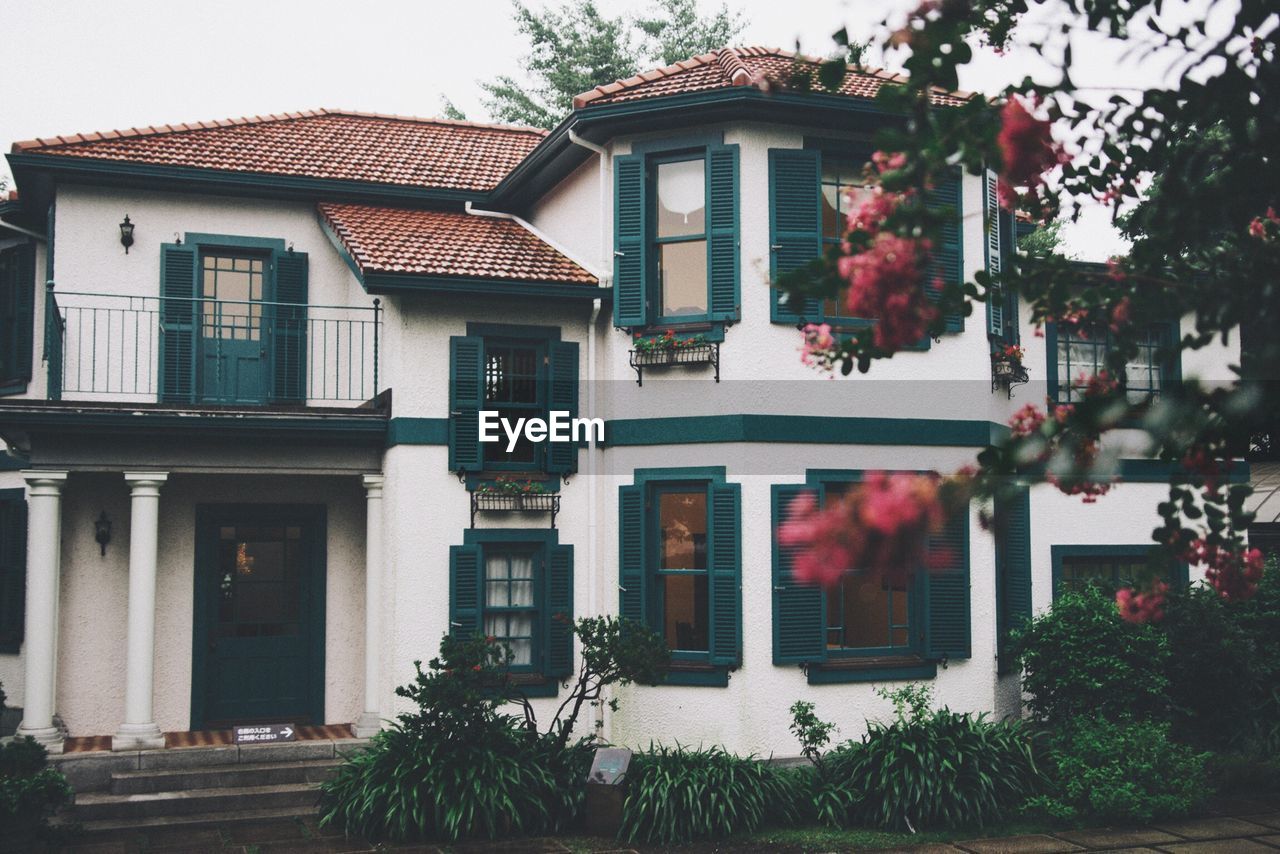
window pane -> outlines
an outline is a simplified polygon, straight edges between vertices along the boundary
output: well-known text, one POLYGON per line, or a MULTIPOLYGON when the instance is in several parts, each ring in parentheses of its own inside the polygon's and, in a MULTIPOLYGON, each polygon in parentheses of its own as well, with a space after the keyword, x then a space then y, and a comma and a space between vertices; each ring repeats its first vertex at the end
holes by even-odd
MULTIPOLYGON (((1135 583, 1136 579, 1145 578, 1147 571, 1147 562, 1145 558, 1132 556, 1103 556, 1065 556, 1062 561, 1062 572, 1059 592, 1082 589, 1092 584, 1098 585, 1109 591, 1135 583)), ((1171 573, 1162 573, 1162 580, 1169 581, 1171 573)))
POLYGON ((665 492, 658 495, 660 534, 659 569, 706 569, 707 516, 706 493, 700 490, 688 492, 665 492))
POLYGON ((673 650, 705 652, 709 650, 708 639, 709 608, 708 601, 708 579, 706 574, 662 575, 664 611, 664 638, 668 646, 673 650))
POLYGON ((657 171, 657 236, 661 238, 686 235, 702 235, 705 228, 705 190, 704 161, 700 159, 659 164, 657 171))
POLYGON ((659 245, 659 273, 661 284, 661 314, 665 317, 704 315, 707 311, 707 271, 706 244, 704 239, 684 242, 659 245))
POLYGON ((538 349, 533 347, 487 345, 485 349, 485 384, 486 402, 537 403, 537 387, 538 349))
POLYGON ((884 579, 859 575, 846 576, 837 588, 828 593, 827 619, 828 627, 827 648, 859 649, 909 645, 910 592, 907 586, 894 586, 884 579))

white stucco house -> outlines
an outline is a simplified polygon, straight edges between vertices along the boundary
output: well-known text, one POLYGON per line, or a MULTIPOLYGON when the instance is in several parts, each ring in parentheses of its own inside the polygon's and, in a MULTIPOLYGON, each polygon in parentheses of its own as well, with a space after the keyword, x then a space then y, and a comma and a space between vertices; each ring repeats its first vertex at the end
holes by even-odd
MULTIPOLYGON (((798 325, 810 320, 848 328, 873 321, 842 316, 838 305, 787 305, 770 286, 772 275, 810 260, 839 236, 845 194, 860 188, 872 132, 891 121, 871 99, 891 75, 852 71, 837 94, 745 85, 816 67, 781 50, 723 49, 585 93, 554 131, 326 110, 16 142, 8 156, 18 188, 0 211, 0 601, 0 680, 27 733, 59 752, 68 738, 108 737, 116 751, 163 747, 165 734, 262 721, 349 726, 364 737, 402 709, 394 692, 449 631, 484 631, 510 642, 526 690, 551 705, 575 661, 560 615, 623 614, 649 622, 676 652, 664 685, 621 688, 618 712, 603 711, 603 736, 619 744, 716 743, 738 752, 794 754, 787 707, 808 698, 849 737, 887 708, 875 686, 924 679, 952 709, 1018 713, 1021 691, 1003 655, 1005 629, 1081 578, 1121 580, 1144 555, 1169 469, 1146 459, 1122 460, 1123 484, 1092 506, 1038 483, 1010 508, 1000 536, 981 527, 977 506, 947 526, 952 564, 893 588, 852 578, 832 593, 795 585, 774 534, 781 510, 798 491, 835 492, 868 470, 956 470, 1003 432, 1010 414, 1027 401, 1070 399, 1073 376, 1098 366, 1107 343, 1037 335, 1014 300, 952 319, 947 332, 856 377, 831 379, 800 364, 798 325), (479 443, 479 411, 528 418, 558 410, 605 421, 604 441, 479 443), (992 384, 992 349, 1021 341, 1031 381, 1012 392, 992 384), (697 339, 671 366, 636 351, 635 338, 672 332, 697 339), (500 478, 537 484, 522 503, 492 492, 500 478)), ((966 278, 1012 253, 1013 223, 992 206, 994 178, 959 175, 934 200, 955 217, 937 257, 941 275, 966 278)), ((1129 376, 1131 394, 1154 394, 1184 376, 1225 379, 1233 353, 1210 347, 1173 365, 1156 357, 1178 322, 1161 325, 1129 376)), ((967 97, 938 93, 943 107, 967 97)))

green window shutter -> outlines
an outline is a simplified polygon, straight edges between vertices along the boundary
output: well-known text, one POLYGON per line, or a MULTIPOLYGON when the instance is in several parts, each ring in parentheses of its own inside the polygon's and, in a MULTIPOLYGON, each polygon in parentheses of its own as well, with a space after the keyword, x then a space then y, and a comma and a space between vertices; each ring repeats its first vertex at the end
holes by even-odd
POLYGON ((462 637, 469 637, 482 632, 481 609, 483 598, 483 567, 480 547, 476 545, 452 545, 450 549, 450 588, 449 609, 450 633, 462 637))
POLYGON ((624 485, 619 487, 619 571, 620 605, 619 612, 622 617, 641 622, 646 620, 644 532, 645 514, 644 487, 636 485, 624 485))
MULTIPOLYGON (((579 401, 579 347, 578 343, 557 341, 550 344, 549 390, 548 397, 550 411, 568 411, 570 419, 578 416, 579 401)), ((578 451, 577 442, 547 442, 547 469, 548 473, 565 474, 576 471, 578 451)))
POLYGON ((792 577, 792 565, 797 548, 779 545, 777 531, 785 520, 791 503, 801 494, 815 494, 816 490, 808 486, 774 484, 771 493, 773 542, 772 546, 773 660, 775 664, 815 663, 825 660, 823 592, 818 586, 797 583, 792 577))
POLYGON ((549 550, 546 578, 547 587, 546 606, 543 610, 543 621, 546 628, 546 644, 545 677, 562 680, 571 674, 573 662, 573 545, 550 545, 549 550))
POLYGON ((24 489, 0 490, 0 653, 18 654, 23 639, 25 607, 27 508, 24 489))
POLYGON ((15 283, 15 349, 14 378, 29 381, 32 377, 34 330, 34 302, 36 289, 35 278, 35 244, 27 243, 17 248, 17 279, 15 283))
POLYGON ((710 615, 710 660, 712 664, 734 666, 740 662, 742 639, 741 590, 741 486, 735 483, 726 484, 714 483, 710 486, 709 552, 708 556, 710 615))
MULTIPOLYGON (((994 279, 998 279, 1003 269, 1003 260, 1002 235, 997 175, 989 169, 984 172, 984 233, 986 272, 994 279)), ((996 283, 986 301, 987 329, 990 338, 1003 340, 1005 335, 1005 300, 1002 287, 996 283)))
POLYGON ((946 557, 945 561, 925 571, 926 629, 926 657, 932 659, 960 659, 970 657, 970 587, 968 537, 969 516, 967 507, 952 516, 939 534, 931 538, 930 547, 937 555, 946 557))
MULTIPOLYGON (((821 161, 819 151, 799 149, 770 149, 769 155, 770 219, 770 274, 772 280, 803 266, 822 255, 820 192, 821 161)), ((795 324, 805 319, 816 319, 820 307, 817 300, 809 299, 801 306, 795 306, 783 301, 784 294, 777 288, 771 288, 771 322, 795 324)))
MULTIPOLYGON (((934 247, 928 273, 927 291, 935 295, 934 281, 940 279, 947 284, 963 282, 962 249, 962 176, 958 169, 952 169, 949 178, 928 192, 927 203, 931 209, 947 211, 947 217, 941 228, 938 245, 934 247)), ((964 314, 954 313, 946 316, 946 333, 961 333, 964 328, 964 314)))
POLYGON ((1032 576, 1031 571, 1029 490, 1023 487, 1015 496, 996 504, 997 551, 996 555, 998 603, 997 619, 998 641, 997 651, 999 672, 1003 674, 1011 671, 1013 667, 1011 652, 1010 633, 1032 617, 1032 576))
POLYGON ((614 190, 615 212, 614 245, 614 324, 619 327, 642 326, 647 322, 647 216, 645 201, 645 158, 639 155, 617 157, 614 161, 614 190))
POLYGON ((163 244, 161 248, 160 319, 161 349, 159 369, 161 400, 167 402, 193 402, 195 394, 195 360, 194 356, 196 327, 194 322, 196 315, 195 288, 196 252, 192 247, 176 244, 163 244))
POLYGON ((484 402, 483 370, 484 366, 483 339, 475 336, 452 336, 450 340, 450 408, 449 431, 449 470, 454 471, 480 471, 483 463, 482 447, 479 438, 479 412, 484 402))
POLYGON ((713 320, 737 320, 740 314, 739 227, 738 185, 739 181, 738 145, 714 146, 708 152, 708 199, 709 203, 708 232, 709 317, 713 320))
POLYGON ((276 278, 275 301, 284 305, 275 306, 272 348, 274 401, 289 403, 302 403, 307 393, 306 382, 307 314, 305 306, 308 300, 308 257, 306 253, 294 252, 282 252, 275 255, 276 278))

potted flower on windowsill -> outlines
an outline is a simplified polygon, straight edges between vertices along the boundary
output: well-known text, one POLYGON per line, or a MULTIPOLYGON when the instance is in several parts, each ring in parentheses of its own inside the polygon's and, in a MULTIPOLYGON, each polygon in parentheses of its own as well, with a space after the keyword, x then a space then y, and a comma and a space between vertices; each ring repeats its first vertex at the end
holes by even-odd
POLYGON ((1027 382, 1028 378, 1027 370, 1024 364, 1025 351, 1020 345, 1010 344, 995 350, 992 354, 993 384, 1006 387, 1027 382))
POLYGON ((635 353, 644 355, 646 364, 660 364, 673 361, 676 353, 705 346, 707 342, 704 335, 698 334, 682 338, 677 336, 674 330, 668 329, 663 335, 644 336, 639 333, 634 334, 633 348, 635 353))
POLYGON ((514 509, 524 509, 526 496, 541 495, 546 491, 542 483, 529 479, 522 480, 499 476, 492 481, 479 484, 474 491, 480 496, 512 496, 514 509))

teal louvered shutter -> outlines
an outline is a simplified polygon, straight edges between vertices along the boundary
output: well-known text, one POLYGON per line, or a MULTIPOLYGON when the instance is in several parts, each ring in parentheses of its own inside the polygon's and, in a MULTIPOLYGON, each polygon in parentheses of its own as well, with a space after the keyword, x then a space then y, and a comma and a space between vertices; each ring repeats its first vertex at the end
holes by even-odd
POLYGON ((193 402, 195 395, 195 376, 196 310, 195 293, 196 251, 191 247, 178 244, 165 244, 161 246, 160 321, 160 380, 161 400, 167 402, 193 402))
POLYGON ((1002 287, 998 282, 1004 266, 1004 259, 997 175, 991 169, 984 172, 984 235, 986 271, 993 281, 991 292, 987 295, 986 308, 988 336, 994 339, 1003 340, 1005 333, 1005 300, 1002 287))
POLYGON ((714 146, 708 151, 708 253, 709 317, 713 320, 738 320, 740 313, 739 208, 738 200, 739 170, 738 145, 714 146))
POLYGON ((0 653, 17 654, 22 643, 24 630, 26 566, 27 506, 24 489, 0 490, 0 653))
POLYGON ((970 657, 970 583, 968 537, 969 518, 967 507, 952 516, 938 535, 931 537, 929 546, 935 558, 934 563, 925 573, 926 598, 926 657, 930 659, 960 659, 970 657))
POLYGON ((644 545, 645 515, 644 487, 636 485, 624 485, 619 487, 619 575, 620 603, 619 612, 621 617, 641 622, 646 621, 646 607, 645 549, 644 545))
MULTIPOLYGON (((577 343, 556 341, 550 344, 549 387, 548 399, 550 411, 568 411, 570 420, 578 415, 579 397, 579 347, 577 343)), ((547 473, 567 474, 577 470, 578 447, 576 442, 549 442, 547 444, 547 473)))
POLYGON ((35 244, 27 243, 17 248, 17 263, 14 299, 15 321, 14 337, 15 356, 13 378, 28 381, 32 378, 34 330, 34 302, 36 290, 35 275, 35 244))
POLYGON ((450 633, 460 637, 470 637, 482 633, 483 571, 481 551, 479 545, 452 545, 450 551, 449 582, 449 609, 450 633))
POLYGON ((647 287, 647 229, 645 160, 642 155, 616 157, 614 161, 614 190, 615 212, 614 245, 614 325, 621 327, 642 326, 646 324, 648 312, 647 287))
POLYGON ((714 483, 710 486, 709 541, 708 559, 710 614, 710 662, 716 665, 736 666, 740 662, 742 640, 741 585, 741 486, 735 483, 726 484, 714 483))
MULTIPOLYGON (((962 251, 962 174, 954 168, 947 179, 929 191, 927 197, 927 203, 930 208, 946 213, 945 219, 941 226, 937 245, 933 247, 931 263, 928 271, 927 292, 936 295, 935 281, 940 279, 947 284, 961 284, 963 280, 962 251)), ((963 332, 964 327, 964 315, 960 313, 947 314, 945 331, 949 333, 963 332)))
MULTIPOLYGON (((770 219, 770 274, 772 280, 803 266, 822 255, 820 192, 821 161, 819 151, 799 149, 770 149, 769 155, 770 219)), ((820 305, 816 299, 809 299, 800 307, 784 302, 784 295, 778 288, 771 288, 771 318, 773 322, 794 324, 806 319, 817 320, 820 305)))
POLYGON ((818 663, 825 659, 823 594, 819 586, 797 583, 792 576, 792 567, 797 547, 778 544, 778 530, 787 519, 791 503, 803 494, 815 495, 817 491, 811 486, 774 484, 771 491, 773 540, 772 545, 773 660, 775 664, 818 663))
POLYGON ((998 610, 997 615, 998 643, 997 647, 999 672, 1003 674, 1013 670, 1010 633, 1032 617, 1032 575, 1031 570, 1029 490, 1023 487, 1011 498, 996 504, 998 610))
POLYGON ((449 467, 451 471, 479 471, 483 464, 483 454, 479 434, 479 412, 484 403, 483 361, 484 357, 483 339, 475 336, 452 336, 450 340, 450 382, 449 467))
POLYGON ((306 377, 308 277, 308 257, 306 253, 289 251, 275 254, 275 301, 280 304, 275 306, 272 347, 273 400, 284 403, 302 403, 307 396, 306 377))
POLYGON ((546 628, 546 643, 545 676, 554 679, 562 679, 571 675, 573 663, 573 575, 574 553, 573 546, 554 544, 549 547, 546 576, 547 591, 546 606, 543 611, 546 628))

